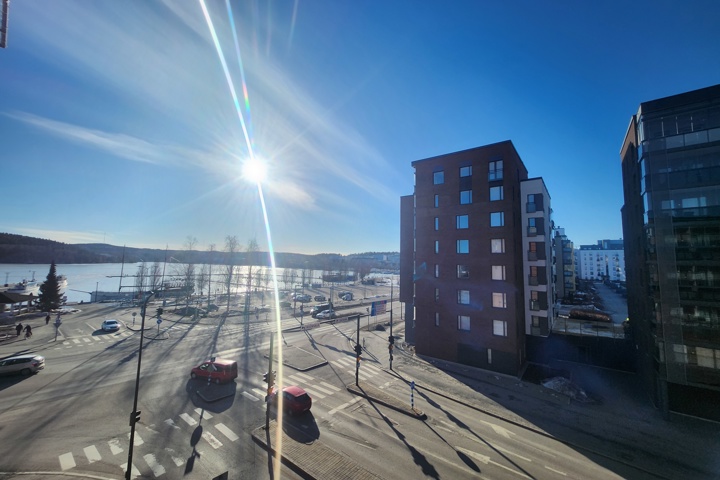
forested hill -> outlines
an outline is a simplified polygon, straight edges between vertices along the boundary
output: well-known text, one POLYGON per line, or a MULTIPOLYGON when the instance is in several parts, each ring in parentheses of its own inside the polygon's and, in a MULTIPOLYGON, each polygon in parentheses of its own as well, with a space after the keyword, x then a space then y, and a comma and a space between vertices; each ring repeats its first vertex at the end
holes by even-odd
POLYGON ((53 261, 57 264, 90 263, 97 263, 120 262, 122 257, 114 255, 97 253, 78 245, 72 245, 59 242, 14 234, 0 233, 0 263, 21 264, 48 264, 53 261))

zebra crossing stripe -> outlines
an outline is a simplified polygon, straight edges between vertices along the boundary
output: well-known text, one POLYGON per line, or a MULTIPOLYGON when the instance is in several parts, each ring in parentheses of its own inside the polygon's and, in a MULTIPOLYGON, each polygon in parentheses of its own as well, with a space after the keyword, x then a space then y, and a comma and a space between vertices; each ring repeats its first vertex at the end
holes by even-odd
MULTIPOLYGON (((130 479, 135 478, 140 476, 141 474, 139 470, 133 464, 131 467, 131 472, 130 479)), ((123 463, 120 467, 123 472, 127 472, 127 463, 123 463)))
POLYGON ((196 408, 195 411, 199 415, 200 415, 202 419, 206 419, 207 420, 212 418, 213 416, 208 412, 200 408, 196 408))
MULTIPOLYGON (((259 400, 258 398, 245 391, 242 391, 241 393, 242 395, 250 400, 255 402, 259 400)), ((264 399, 264 395, 263 393, 263 397, 264 399)))
POLYGON ((58 457, 60 462, 60 466, 63 471, 73 468, 76 466, 72 453, 69 452, 61 455, 58 457))
POLYGON ((289 378, 298 377, 305 380, 303 381, 313 381, 314 379, 314 377, 298 372, 293 375, 289 378))
MULTIPOLYGON (((362 372, 358 372, 358 378, 364 381, 368 380, 369 377, 365 376, 362 372)), ((354 376, 355 376, 355 370, 347 370, 347 372, 354 376)), ((362 370, 362 367, 361 368, 362 370)))
POLYGON ((315 390, 315 386, 311 387, 313 388, 304 387, 305 391, 309 393, 314 397, 317 397, 318 399, 322 399, 326 396, 322 394, 317 392, 317 390, 315 390))
POLYGON ((143 456, 143 457, 146 462, 150 468, 152 470, 153 474, 156 478, 164 474, 165 474, 165 469, 157 460, 154 454, 147 454, 143 456))
POLYGON ((93 463, 96 461, 100 461, 101 459, 100 453, 94 445, 89 446, 84 448, 84 452, 87 458, 89 463, 93 463))
POLYGON ((222 423, 218 423, 218 424, 214 426, 229 439, 229 440, 233 442, 239 439, 239 436, 237 435, 222 423))
POLYGON ((374 366, 370 365, 362 365, 361 368, 365 368, 371 371, 376 374, 382 373, 382 370, 374 366))
POLYGON ((203 431, 202 436, 214 449, 216 449, 222 446, 222 443, 208 431, 203 431))
POLYGON ((321 385, 336 392, 340 391, 341 389, 335 386, 322 381, 321 380, 320 385, 321 385))
POLYGON ((81 343, 79 339, 73 338, 75 339, 72 339, 73 342, 77 344, 80 344, 81 343))
MULTIPOLYGON (((143 440, 137 432, 136 432, 134 437, 134 441, 133 442, 134 446, 138 446, 143 444, 144 442, 143 440)), ((128 434, 128 438, 130 436, 129 432, 128 434)))
POLYGON ((197 424, 197 421, 192 418, 191 416, 186 413, 182 413, 181 415, 180 413, 180 418, 185 421, 188 425, 193 426, 197 424))
POLYGON ((101 341, 101 338, 98 336, 93 336, 92 338, 96 341, 101 341))
POLYGON ((332 415, 338 411, 342 410, 362 400, 362 397, 357 397, 352 400, 345 403, 333 409, 328 412, 329 415, 332 415))
POLYGON ((172 448, 166 447, 165 449, 171 457, 173 461, 177 467, 181 466, 184 464, 184 460, 182 457, 176 456, 175 452, 172 448))
POLYGON ((116 438, 113 439, 107 442, 113 455, 116 455, 123 452, 123 448, 121 448, 120 444, 120 440, 116 438))
POLYGON ((93 342, 89 339, 91 338, 83 337, 83 341, 85 341, 87 343, 91 343, 93 342))
POLYGON ((335 393, 335 391, 324 388, 319 385, 316 384, 311 387, 311 388, 319 391, 329 396, 335 393))
POLYGON ((267 392, 268 391, 257 388, 253 388, 252 391, 256 393, 261 397, 259 398, 264 398, 267 394, 267 392))

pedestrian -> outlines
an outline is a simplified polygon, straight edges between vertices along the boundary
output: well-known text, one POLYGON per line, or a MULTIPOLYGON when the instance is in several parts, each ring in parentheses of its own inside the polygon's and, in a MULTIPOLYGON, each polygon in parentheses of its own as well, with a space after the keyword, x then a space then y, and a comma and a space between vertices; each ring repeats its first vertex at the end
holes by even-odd
POLYGON ((48 325, 51 318, 49 313, 48 313, 45 318, 46 324, 47 325, 48 325))
POLYGON ((19 336, 21 333, 23 329, 23 325, 20 323, 18 323, 18 325, 16 327, 17 336, 19 336))
POLYGON ((28 338, 32 336, 32 328, 29 324, 25 326, 26 338, 28 338))

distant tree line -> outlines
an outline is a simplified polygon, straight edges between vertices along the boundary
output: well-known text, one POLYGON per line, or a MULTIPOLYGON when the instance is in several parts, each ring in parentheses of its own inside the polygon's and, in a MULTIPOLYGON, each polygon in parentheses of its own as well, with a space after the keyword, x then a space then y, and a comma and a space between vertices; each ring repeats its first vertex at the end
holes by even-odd
POLYGON ((100 254, 77 245, 72 245, 54 241, 6 233, 0 233, 0 263, 25 264, 49 264, 55 261, 62 264, 79 263, 112 263, 119 262, 121 257, 110 254, 100 254))

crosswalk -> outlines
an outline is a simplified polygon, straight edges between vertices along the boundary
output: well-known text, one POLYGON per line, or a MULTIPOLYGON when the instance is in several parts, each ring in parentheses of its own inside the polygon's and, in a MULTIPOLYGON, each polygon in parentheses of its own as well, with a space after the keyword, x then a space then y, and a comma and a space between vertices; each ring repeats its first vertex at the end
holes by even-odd
POLYGON ((133 331, 122 331, 117 333, 98 335, 90 335, 86 336, 65 338, 65 341, 54 348, 54 350, 69 349, 69 348, 78 347, 89 346, 97 344, 102 344, 115 343, 137 333, 133 331))
MULTIPOLYGON (((201 443, 197 444, 197 449, 208 448, 218 450, 239 440, 240 434, 216 419, 212 413, 200 408, 196 408, 165 419, 161 422, 161 426, 138 424, 134 438, 134 446, 138 447, 145 444, 144 436, 172 433, 174 431, 191 434, 202 424, 201 443)), ((117 465, 123 472, 127 471, 127 463, 121 463, 129 445, 129 433, 125 436, 112 438, 96 444, 88 445, 74 452, 67 452, 57 456, 62 471, 72 470, 79 465, 86 465, 102 461, 117 465)), ((131 478, 139 478, 151 472, 153 478, 163 477, 170 468, 182 467, 187 461, 181 453, 167 447, 152 453, 138 452, 131 467, 131 478)), ((308 392, 315 401, 328 399, 343 389, 303 372, 298 372, 287 369, 283 376, 283 385, 298 385, 308 392)), ((245 389, 238 388, 238 393, 243 398, 260 406, 264 406, 266 389, 255 386, 249 386, 245 389)), ((334 367, 355 377, 355 356, 346 356, 331 362, 334 367)), ((359 378, 364 381, 383 372, 379 367, 363 362, 360 368, 359 378)), ((360 396, 331 409, 327 414, 332 415, 360 401, 360 396)))

